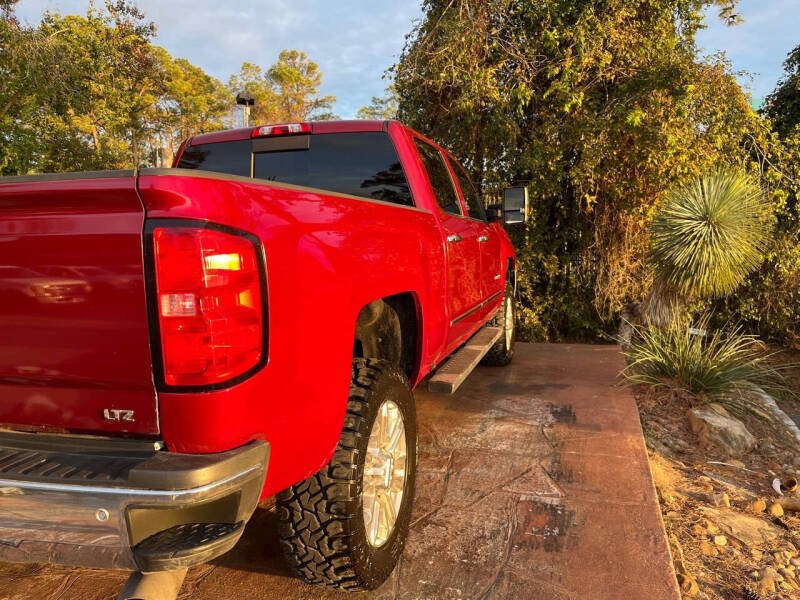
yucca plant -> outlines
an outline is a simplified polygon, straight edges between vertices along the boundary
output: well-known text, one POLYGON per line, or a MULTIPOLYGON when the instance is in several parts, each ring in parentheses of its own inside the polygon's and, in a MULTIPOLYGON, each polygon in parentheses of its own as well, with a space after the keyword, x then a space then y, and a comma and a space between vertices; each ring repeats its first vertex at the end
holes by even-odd
POLYGON ((649 261, 654 271, 654 284, 643 308, 644 322, 663 327, 669 325, 688 299, 721 297, 732 293, 761 262, 771 227, 768 206, 762 189, 752 178, 741 172, 730 169, 722 169, 671 190, 652 222, 649 261))
MULTIPOLYGON (((641 326, 634 337, 627 352, 628 364, 623 374, 628 384, 640 384, 684 390, 700 398, 725 404, 734 412, 748 410, 751 396, 743 393, 757 386, 771 393, 783 393, 788 391, 781 370, 772 364, 771 354, 764 352, 763 346, 755 336, 743 333, 740 327, 724 330, 718 330, 706 336, 693 334, 682 322, 676 321, 667 327, 641 326)), ((703 317, 698 327, 705 329, 708 319, 703 317)))

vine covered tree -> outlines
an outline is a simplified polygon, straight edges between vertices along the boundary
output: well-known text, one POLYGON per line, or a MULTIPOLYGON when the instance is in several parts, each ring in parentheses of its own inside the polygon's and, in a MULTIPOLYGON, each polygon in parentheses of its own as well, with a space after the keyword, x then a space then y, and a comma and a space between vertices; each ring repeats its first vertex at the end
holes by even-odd
POLYGON ((449 147, 465 164, 486 195, 495 197, 502 184, 528 184, 533 218, 516 240, 519 257, 522 334, 539 339, 594 339, 615 332, 619 311, 629 302, 643 298, 650 286, 645 263, 649 222, 668 189, 727 162, 749 169, 753 147, 763 150, 770 143, 769 134, 752 108, 723 57, 700 58, 694 39, 709 5, 716 5, 724 22, 737 23, 736 2, 689 0, 549 0, 538 2, 495 0, 477 3, 466 0, 425 0, 423 18, 415 27, 393 72, 399 96, 399 118, 449 147))

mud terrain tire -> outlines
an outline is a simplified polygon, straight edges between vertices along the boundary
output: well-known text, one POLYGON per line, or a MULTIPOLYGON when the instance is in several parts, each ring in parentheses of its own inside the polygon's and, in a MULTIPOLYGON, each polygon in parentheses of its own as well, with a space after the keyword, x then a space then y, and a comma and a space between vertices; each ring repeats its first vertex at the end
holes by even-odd
POLYGON ((411 516, 417 453, 417 430, 414 400, 408 381, 399 368, 384 360, 356 358, 353 363, 349 398, 341 437, 332 459, 322 470, 305 480, 278 494, 276 501, 282 550, 293 571, 306 582, 352 591, 373 589, 379 586, 392 572, 403 549, 411 516), (399 408, 405 430, 406 456, 403 492, 393 529, 383 543, 375 547, 368 541, 362 499, 363 477, 369 438, 380 409, 389 400, 399 408))

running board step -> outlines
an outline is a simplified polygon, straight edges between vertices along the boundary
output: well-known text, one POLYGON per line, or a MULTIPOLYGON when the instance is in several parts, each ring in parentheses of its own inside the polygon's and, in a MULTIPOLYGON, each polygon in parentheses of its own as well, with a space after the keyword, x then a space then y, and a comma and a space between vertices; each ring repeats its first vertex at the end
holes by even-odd
POLYGON ((499 327, 484 327, 474 335, 435 372, 429 381, 428 388, 429 392, 453 394, 458 388, 502 335, 503 329, 499 327))

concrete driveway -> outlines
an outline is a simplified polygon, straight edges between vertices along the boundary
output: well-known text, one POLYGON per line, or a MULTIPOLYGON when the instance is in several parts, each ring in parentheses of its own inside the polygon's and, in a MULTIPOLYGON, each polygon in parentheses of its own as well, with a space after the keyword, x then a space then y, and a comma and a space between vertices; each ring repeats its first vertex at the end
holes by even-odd
MULTIPOLYGON (((679 598, 647 459, 636 406, 630 394, 614 384, 623 363, 617 347, 610 346, 518 344, 513 365, 503 368, 478 368, 453 397, 416 392, 420 429, 417 497, 409 540, 399 566, 382 588, 359 598, 392 599, 627 599, 670 600, 679 598)), ((308 586, 291 577, 278 548, 275 515, 268 504, 258 510, 237 547, 222 559, 190 570, 179 598, 273 599, 353 598, 349 595, 308 586)), ((125 582, 125 573, 36 565, 0 564, 0 599, 100 600, 114 598, 125 582)))

